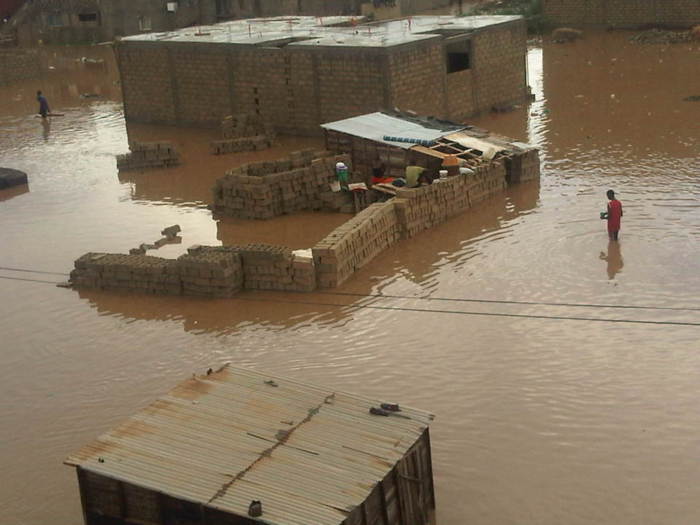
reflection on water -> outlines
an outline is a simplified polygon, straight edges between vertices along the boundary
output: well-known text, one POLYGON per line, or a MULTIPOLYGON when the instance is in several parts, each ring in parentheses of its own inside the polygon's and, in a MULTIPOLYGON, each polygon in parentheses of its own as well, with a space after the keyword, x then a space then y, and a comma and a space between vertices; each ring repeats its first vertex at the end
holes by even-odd
POLYGON ((74 473, 60 464, 63 457, 193 372, 227 361, 428 409, 438 414, 432 432, 439 524, 624 524, 700 523, 700 475, 696 467, 700 365, 697 327, 619 323, 623 320, 700 323, 697 298, 700 290, 699 106, 681 100, 696 91, 697 45, 643 46, 629 44, 625 33, 604 33, 566 46, 546 43, 529 53, 529 75, 538 100, 509 114, 484 115, 472 123, 541 146, 544 172, 540 183, 522 185, 381 254, 336 291, 309 294, 245 293, 233 300, 210 301, 66 290, 39 281, 63 281, 75 258, 88 251, 127 251, 174 223, 182 227, 183 243, 161 247, 155 254, 174 258, 191 244, 236 244, 256 240, 305 248, 346 219, 340 215, 307 213, 266 221, 214 220, 206 207, 214 180, 230 167, 321 144, 309 139, 285 139, 273 151, 215 157, 207 149, 216 132, 124 124, 112 51, 105 48, 45 50, 46 64, 55 67, 41 79, 0 89, 0 164, 27 171, 32 186, 0 191, 0 315, 4 344, 0 346, 0 365, 6 372, 0 385, 0 461, 6 481, 0 490, 3 524, 75 525, 81 518, 74 473), (174 169, 117 173, 114 155, 128 151, 128 140, 173 140, 182 153, 183 164, 174 169), (610 243, 599 215, 607 188, 614 187, 625 205, 624 266, 620 243, 610 243), (34 116, 36 90, 41 88, 64 117, 52 119, 48 132, 34 116), (593 304, 694 308, 683 310, 603 308, 593 304), (615 322, 566 321, 563 317, 608 319, 615 322), (489 317, 481 314, 514 314, 540 318, 489 317), (479 299, 513 300, 521 303, 479 303, 479 299), (88 66, 82 56, 105 60, 88 66), (34 275, 18 268, 55 273, 34 275))
POLYGON ((622 269, 624 265, 621 250, 621 245, 619 241, 609 240, 607 252, 600 252, 600 260, 606 261, 608 278, 612 281, 615 277, 622 269))

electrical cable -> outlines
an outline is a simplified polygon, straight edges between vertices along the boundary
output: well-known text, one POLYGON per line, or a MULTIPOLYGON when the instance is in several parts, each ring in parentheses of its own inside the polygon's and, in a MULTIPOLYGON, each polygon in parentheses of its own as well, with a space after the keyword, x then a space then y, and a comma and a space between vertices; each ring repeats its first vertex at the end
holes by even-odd
POLYGON ((237 296, 231 299, 236 300, 256 302, 270 302, 316 306, 327 306, 360 309, 370 309, 430 313, 501 317, 516 318, 562 320, 602 322, 641 324, 682 326, 696 326, 700 327, 700 323, 676 321, 657 321, 597 318, 520 314, 450 310, 427 309, 400 307, 369 305, 359 305, 353 304, 349 305, 334 303, 326 303, 307 301, 295 301, 259 298, 246 298, 237 296))
POLYGON ((640 305, 616 305, 604 304, 572 303, 542 302, 509 300, 497 300, 466 298, 422 297, 417 297, 387 294, 364 294, 349 292, 340 292, 325 291, 316 293, 327 295, 341 295, 362 297, 425 300, 432 301, 459 302, 497 304, 507 304, 537 306, 583 307, 590 308, 642 309, 643 310, 661 310, 684 311, 700 311, 700 308, 688 307, 671 307, 640 305))
MULTIPOLYGON (((700 326, 700 323, 677 321, 655 321, 632 319, 610 319, 572 316, 562 316, 469 311, 402 307, 390 306, 328 303, 312 301, 298 301, 274 299, 234 297, 235 300, 258 302, 271 302, 312 306, 326 306, 359 309, 365 309, 461 315, 500 317, 534 319, 563 320, 658 325, 685 326, 700 326)), ((576 303, 556 303, 517 301, 447 298, 415 297, 394 295, 374 294, 363 294, 348 292, 316 292, 325 295, 341 295, 368 298, 383 298, 467 302, 495 304, 544 305, 551 306, 584 307, 644 309, 663 310, 682 310, 695 311, 700 309, 692 308, 657 307, 626 305, 600 305, 576 303)), ((6 276, 0 276, 2 279, 58 285, 59 282, 6 276)), ((56 275, 68 275, 63 273, 1 267, 6 270, 56 275)))

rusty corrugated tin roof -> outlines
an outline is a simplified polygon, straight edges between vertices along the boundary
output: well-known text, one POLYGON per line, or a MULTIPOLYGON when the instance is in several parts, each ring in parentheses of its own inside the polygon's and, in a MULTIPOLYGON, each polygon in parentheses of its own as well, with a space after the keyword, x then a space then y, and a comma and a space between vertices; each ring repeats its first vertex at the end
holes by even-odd
POLYGON ((209 375, 193 377, 124 422, 66 459, 66 464, 181 499, 244 516, 252 500, 262 500, 265 523, 284 525, 337 525, 347 517, 347 513, 365 500, 374 485, 383 478, 404 455, 433 419, 430 413, 402 407, 400 412, 386 417, 369 414, 369 407, 380 405, 379 401, 239 368, 226 367, 209 375))

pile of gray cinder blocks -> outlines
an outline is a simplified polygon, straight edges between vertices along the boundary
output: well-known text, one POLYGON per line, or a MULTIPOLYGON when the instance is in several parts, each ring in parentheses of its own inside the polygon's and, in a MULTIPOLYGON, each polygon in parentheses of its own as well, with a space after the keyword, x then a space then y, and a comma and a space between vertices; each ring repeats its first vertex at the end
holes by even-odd
POLYGON ((313 259, 310 254, 306 255, 295 254, 291 249, 285 247, 262 244, 250 244, 239 248, 243 268, 245 288, 256 290, 307 291, 313 291, 316 286, 316 280, 313 259))
POLYGON ((393 200, 388 202, 372 204, 360 212, 347 222, 334 230, 312 248, 313 257, 315 262, 318 285, 322 288, 333 288, 341 284, 346 280, 358 269, 363 267, 377 255, 398 241, 401 237, 402 230, 395 211, 393 200))
POLYGON ((180 163, 180 157, 174 145, 170 142, 133 142, 130 146, 131 152, 127 154, 117 155, 117 167, 121 171, 150 168, 157 168, 174 166, 180 163))
POLYGON ((211 142, 212 153, 217 155, 224 154, 267 149, 273 145, 275 138, 275 134, 273 128, 264 124, 261 118, 257 115, 245 114, 235 115, 225 117, 221 124, 222 139, 211 142))
POLYGON ((74 287, 129 291, 151 294, 180 295, 206 297, 231 297, 244 288, 259 290, 310 291, 316 288, 315 264, 310 252, 294 252, 287 247, 259 244, 241 246, 194 246, 176 260, 142 255, 126 254, 88 253, 75 260, 75 269, 71 272, 70 281, 74 287))
POLYGON ((304 210, 320 210, 327 206, 320 196, 329 190, 331 182, 336 181, 335 166, 338 161, 350 165, 349 155, 333 155, 327 152, 317 152, 313 150, 304 150, 297 152, 293 152, 288 158, 276 161, 264 162, 243 165, 228 171, 225 176, 217 180, 213 189, 214 199, 213 210, 222 215, 246 219, 267 219, 284 214, 293 213, 304 210))
POLYGON ((152 256, 97 253, 87 253, 75 261, 75 268, 71 273, 71 282, 74 286, 110 290, 131 290, 149 294, 180 295, 182 291, 179 268, 176 261, 152 256))
POLYGON ((240 258, 237 253, 215 247, 193 247, 188 249, 188 253, 181 256, 177 259, 182 285, 183 294, 193 296, 224 297, 230 297, 241 290, 243 283, 243 276, 240 258))

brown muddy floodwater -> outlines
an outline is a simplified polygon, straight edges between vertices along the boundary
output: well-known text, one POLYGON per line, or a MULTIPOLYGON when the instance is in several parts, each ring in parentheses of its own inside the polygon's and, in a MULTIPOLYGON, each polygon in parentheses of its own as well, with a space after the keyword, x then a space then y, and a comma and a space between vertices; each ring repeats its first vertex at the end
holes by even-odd
MULTIPOLYGON (((206 208, 212 183, 226 168, 262 155, 208 156, 207 144, 215 132, 125 125, 108 48, 49 50, 46 78, 0 89, 0 164, 29 172, 29 187, 0 192, 0 466, 0 521, 4 525, 76 525, 82 521, 74 472, 61 464, 64 457, 190 374, 227 361, 435 411, 433 441, 439 525, 700 524, 700 185, 700 103, 682 100, 700 94, 699 47, 630 45, 625 33, 607 33, 569 45, 537 44, 529 52, 529 73, 538 101, 511 113, 484 116, 473 123, 541 146, 544 170, 541 184, 521 186, 382 254, 334 294, 246 293, 231 301, 149 297, 60 289, 50 283, 65 279, 74 259, 87 251, 120 251, 155 239, 164 226, 177 223, 183 227, 184 244, 163 249, 171 257, 193 244, 265 241, 307 247, 347 217, 311 213, 264 222, 214 221, 206 208), (185 163, 177 169, 118 175, 113 155, 127 151, 127 136, 174 140, 183 151, 185 163), (600 215, 608 187, 616 190, 625 207, 620 244, 609 244, 600 215), (55 109, 66 115, 45 125, 34 117, 33 92, 41 86, 55 109), (444 298, 563 303, 568 305, 449 301, 444 298), (107 58, 102 66, 74 62, 82 55, 107 58), (632 309, 572 304, 640 306, 632 309), (585 321, 579 318, 636 321, 618 322, 585 321), (100 98, 81 98, 80 93, 97 93, 100 98), (473 314, 516 314, 532 318, 473 314)), ((289 139, 266 156, 317 143, 311 139, 289 139)))

